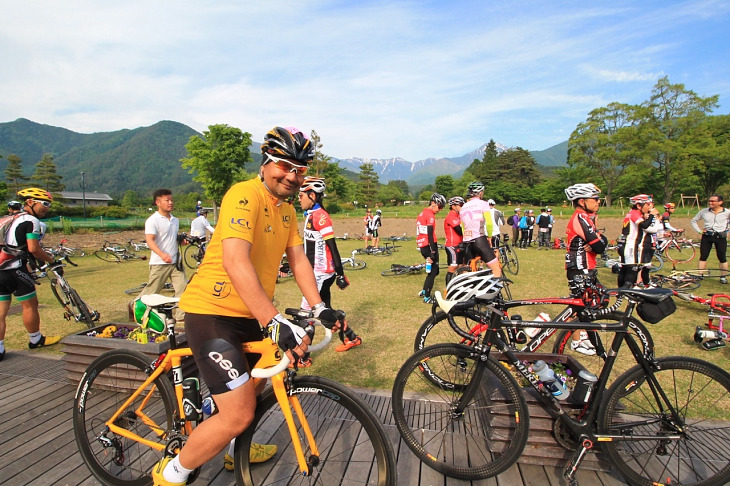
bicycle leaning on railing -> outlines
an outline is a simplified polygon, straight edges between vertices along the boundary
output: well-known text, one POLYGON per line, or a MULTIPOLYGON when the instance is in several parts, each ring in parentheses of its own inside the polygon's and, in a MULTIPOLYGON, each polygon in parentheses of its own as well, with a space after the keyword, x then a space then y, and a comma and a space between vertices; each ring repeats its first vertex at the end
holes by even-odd
MULTIPOLYGON (((515 321, 505 318, 505 311, 516 303, 493 301, 481 302, 489 308, 490 320, 485 337, 479 345, 439 344, 418 351, 406 361, 395 378, 392 394, 393 417, 399 431, 407 445, 423 463, 448 476, 471 480, 488 478, 503 472, 518 460, 527 442, 530 419, 525 398, 515 375, 536 392, 539 403, 554 420, 553 430, 558 444, 575 452, 564 474, 571 486, 577 485, 575 474, 585 454, 599 444, 610 461, 629 483, 641 485, 668 484, 726 484, 730 479, 730 458, 726 447, 730 434, 730 374, 711 363, 683 356, 655 358, 652 347, 642 349, 626 325, 635 311, 642 319, 657 322, 675 310, 670 291, 663 289, 615 289, 611 293, 628 301, 618 322, 568 322, 515 321), (525 326, 614 333, 604 365, 595 380, 581 379, 572 392, 579 406, 577 413, 571 412, 554 395, 567 396, 564 392, 550 392, 549 383, 541 383, 505 341, 505 328, 525 326), (636 364, 607 385, 623 344, 627 345, 636 364)), ((446 301, 436 292, 435 297, 445 314, 476 306, 478 298, 463 302, 446 301)))
POLYGON ((36 278, 48 277, 52 292, 58 301, 64 309, 64 318, 68 321, 72 320, 83 323, 89 328, 93 328, 100 317, 99 313, 91 308, 80 296, 77 290, 71 287, 63 274, 62 269, 66 263, 72 266, 78 266, 70 260, 68 256, 62 256, 53 264, 47 263, 37 269, 36 278))
MULTIPOLYGON (((252 424, 235 440, 234 467, 237 484, 252 485, 278 484, 282 477, 315 484, 343 484, 350 480, 345 474, 356 474, 359 481, 382 486, 396 486, 396 464, 392 445, 377 417, 366 403, 347 387, 326 378, 314 376, 298 376, 296 371, 288 368, 288 359, 270 338, 242 344, 244 352, 261 356, 250 374, 255 381, 270 379, 271 383, 258 398, 256 414, 252 424), (260 464, 249 464, 249 451, 252 442, 278 445, 278 453, 271 461, 260 464)), ((147 483, 152 468, 162 455, 177 453, 197 423, 204 418, 199 406, 184 406, 182 359, 192 355, 190 348, 178 348, 174 332, 175 322, 172 314, 178 299, 153 294, 140 297, 144 304, 165 316, 165 328, 171 348, 153 361, 142 353, 128 349, 118 349, 106 352, 92 362, 82 377, 74 397, 73 422, 76 441, 83 460, 97 479, 106 484, 130 485, 147 483)), ((318 322, 309 311, 286 309, 291 319, 311 333, 318 322)), ((332 332, 327 330, 325 339, 309 350, 322 349, 329 341, 332 332)), ((195 471, 188 481, 193 482, 199 471, 195 471)))

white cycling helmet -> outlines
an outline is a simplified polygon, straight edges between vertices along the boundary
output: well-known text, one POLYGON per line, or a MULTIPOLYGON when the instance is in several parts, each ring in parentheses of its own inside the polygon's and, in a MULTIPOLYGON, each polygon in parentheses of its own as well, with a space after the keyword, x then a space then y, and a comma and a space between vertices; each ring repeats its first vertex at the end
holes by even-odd
POLYGON ((568 199, 572 201, 579 199, 591 198, 600 197, 601 191, 595 184, 589 183, 578 183, 580 184, 575 184, 565 189, 565 193, 568 199))
POLYGON ((488 299, 494 299, 503 287, 503 285, 499 278, 495 277, 490 269, 474 272, 467 272, 454 277, 447 286, 446 293, 446 299, 462 302, 467 300, 472 297, 480 297, 488 299))
POLYGON ((487 202, 488 204, 493 206, 497 204, 496 203, 493 199, 488 199, 487 202))
POLYGON ((305 178, 303 183, 299 190, 302 192, 312 191, 318 194, 324 193, 326 189, 325 178, 309 176, 305 178))

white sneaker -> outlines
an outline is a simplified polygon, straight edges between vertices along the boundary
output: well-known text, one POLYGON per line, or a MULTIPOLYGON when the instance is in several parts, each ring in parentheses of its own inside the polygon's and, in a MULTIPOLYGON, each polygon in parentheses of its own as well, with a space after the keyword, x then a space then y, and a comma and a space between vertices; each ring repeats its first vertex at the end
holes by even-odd
POLYGON ((592 356, 597 354, 595 348, 588 338, 586 332, 581 332, 580 335, 581 339, 577 341, 573 340, 571 343, 571 350, 585 355, 592 356))

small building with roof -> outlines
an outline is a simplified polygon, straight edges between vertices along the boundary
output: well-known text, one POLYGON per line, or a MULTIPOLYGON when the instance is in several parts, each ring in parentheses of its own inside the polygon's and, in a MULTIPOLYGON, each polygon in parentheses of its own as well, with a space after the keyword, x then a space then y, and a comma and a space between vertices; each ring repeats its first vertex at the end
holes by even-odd
POLYGON ((107 194, 102 193, 86 192, 87 193, 80 192, 62 191, 60 194, 61 202, 65 205, 71 207, 82 207, 85 199, 86 207, 98 207, 107 206, 114 199, 107 194))

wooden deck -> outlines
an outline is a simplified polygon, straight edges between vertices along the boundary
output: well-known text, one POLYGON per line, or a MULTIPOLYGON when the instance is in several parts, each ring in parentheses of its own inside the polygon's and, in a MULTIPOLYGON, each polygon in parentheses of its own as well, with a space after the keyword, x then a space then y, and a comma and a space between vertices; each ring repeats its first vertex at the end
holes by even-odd
MULTIPOLYGON (((60 360, 44 357, 28 352, 10 351, 0 365, 0 434, 0 483, 6 486, 33 485, 89 485, 100 484, 93 478, 80 457, 74 439, 71 406, 75 387, 67 383, 60 360)), ((498 477, 472 482, 447 478, 422 465, 400 439, 392 420, 389 392, 369 391, 361 394, 381 419, 394 444, 398 462, 399 486, 520 486, 525 485, 554 486, 568 484, 562 477, 562 469, 519 463, 498 477)), ((195 485, 234 485, 233 474, 222 468, 222 456, 218 459, 205 465, 195 485)), ((582 470, 577 474, 581 485, 613 485, 626 484, 610 473, 582 470)))

